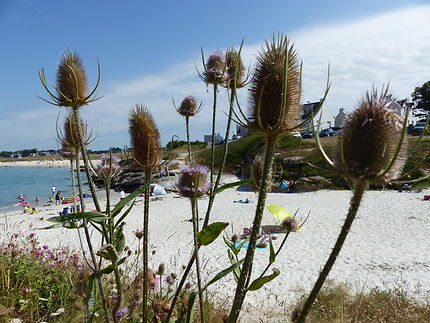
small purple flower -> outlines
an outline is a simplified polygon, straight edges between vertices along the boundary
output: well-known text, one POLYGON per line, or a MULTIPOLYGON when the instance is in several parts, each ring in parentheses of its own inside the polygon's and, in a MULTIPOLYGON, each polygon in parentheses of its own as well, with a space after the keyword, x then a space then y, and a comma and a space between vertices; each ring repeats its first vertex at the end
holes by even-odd
POLYGON ((200 112, 201 108, 201 103, 200 106, 197 106, 197 101, 195 97, 191 96, 186 96, 183 100, 180 106, 177 110, 182 116, 189 117, 193 116, 200 112))
POLYGON ((37 249, 34 253, 35 257, 37 258, 41 258, 42 256, 42 252, 38 250, 37 249))
POLYGON ((44 245, 41 247, 45 250, 48 250, 50 248, 46 245, 44 245))
POLYGON ((119 162, 120 162, 120 158, 118 156, 114 155, 102 154, 101 158, 101 162, 97 165, 96 172, 99 177, 105 180, 109 180, 112 176, 114 176, 120 167, 119 162))
POLYGON ((37 235, 35 233, 31 233, 29 236, 30 239, 32 239, 37 235))
POLYGON ((20 290, 24 293, 28 293, 30 290, 27 288, 23 288, 20 290))
POLYGON ((224 82, 225 62, 224 56, 221 52, 217 51, 209 55, 205 67, 204 77, 204 81, 209 84, 220 84, 224 82))
POLYGON ((59 281, 59 278, 55 276, 55 277, 52 278, 52 280, 56 282, 59 281))
POLYGON ((121 308, 115 313, 116 318, 117 317, 122 317, 126 315, 127 315, 129 310, 127 306, 125 306, 121 308))

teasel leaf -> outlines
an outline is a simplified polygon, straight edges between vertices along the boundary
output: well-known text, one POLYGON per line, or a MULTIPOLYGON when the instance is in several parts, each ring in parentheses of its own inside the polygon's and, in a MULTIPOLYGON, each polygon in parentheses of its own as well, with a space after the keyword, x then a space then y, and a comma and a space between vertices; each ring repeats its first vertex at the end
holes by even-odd
POLYGON ((254 280, 248 288, 248 290, 253 291, 260 289, 263 285, 269 282, 278 276, 279 276, 280 272, 280 270, 274 267, 273 272, 271 275, 269 275, 257 278, 258 279, 254 280))

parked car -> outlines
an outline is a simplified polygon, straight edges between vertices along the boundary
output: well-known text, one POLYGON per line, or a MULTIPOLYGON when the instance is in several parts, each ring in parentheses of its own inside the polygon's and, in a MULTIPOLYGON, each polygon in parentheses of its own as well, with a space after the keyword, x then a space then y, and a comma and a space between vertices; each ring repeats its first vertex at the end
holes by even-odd
MULTIPOLYGON (((416 123, 412 131, 412 135, 420 135, 424 129, 424 128, 426 124, 425 122, 419 122, 417 123, 416 123)), ((429 135, 430 131, 428 126, 426 133, 427 135, 428 133, 429 135)))
POLYGON ((301 135, 303 139, 309 138, 313 138, 314 136, 314 132, 311 130, 307 130, 303 132, 302 131, 301 135))
POLYGON ((328 128, 326 129, 324 129, 320 131, 319 135, 320 137, 324 137, 335 136, 335 132, 332 129, 328 128))
POLYGON ((302 138, 301 134, 299 133, 301 132, 294 131, 296 132, 291 132, 291 134, 293 137, 302 138))

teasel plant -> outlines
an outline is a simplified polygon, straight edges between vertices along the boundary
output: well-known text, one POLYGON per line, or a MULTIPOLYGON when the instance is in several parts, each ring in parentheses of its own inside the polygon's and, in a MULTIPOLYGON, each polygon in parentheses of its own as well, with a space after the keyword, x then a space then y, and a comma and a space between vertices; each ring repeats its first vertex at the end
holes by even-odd
POLYGON ((152 172, 158 161, 158 155, 160 147, 159 139, 160 135, 153 118, 146 107, 138 103, 130 112, 129 119, 129 132, 131 137, 132 155, 134 162, 140 167, 144 169, 145 175, 145 184, 148 185, 145 191, 144 206, 143 229, 143 310, 142 314, 143 322, 148 322, 148 280, 149 267, 148 269, 149 250, 148 246, 149 240, 149 223, 150 183, 152 179, 152 172))
MULTIPOLYGON (((295 322, 304 322, 315 300, 339 254, 355 218, 365 192, 370 184, 377 184, 384 185, 392 182, 396 182, 407 174, 401 175, 408 154, 406 138, 406 128, 409 111, 409 106, 406 110, 405 117, 401 117, 396 111, 390 108, 390 104, 395 100, 392 95, 388 95, 388 85, 379 92, 374 88, 366 93, 359 102, 357 108, 347 116, 342 130, 338 140, 333 162, 322 147, 319 138, 319 131, 321 120, 321 115, 318 123, 316 136, 318 146, 327 162, 336 171, 352 183, 353 195, 350 202, 350 206, 343 225, 333 248, 314 286, 302 307, 300 314, 295 322)), ((415 180, 419 181, 429 177, 429 176, 415 180)))
POLYGON ((318 108, 303 122, 299 122, 302 72, 302 64, 294 47, 286 36, 279 34, 273 36, 270 42, 266 41, 265 45, 257 58, 257 63, 250 86, 249 112, 247 117, 239 107, 239 114, 235 115, 238 124, 260 133, 264 136, 265 140, 264 164, 262 173, 257 205, 248 247, 240 273, 232 306, 227 322, 236 322, 240 313, 246 293, 253 288, 249 288, 267 278, 261 277, 250 283, 252 267, 258 235, 260 230, 263 213, 270 180, 276 141, 281 134, 290 132, 307 124, 316 114, 324 102, 330 87, 328 77, 325 93, 318 108))
MULTIPOLYGON (((78 136, 79 146, 84 162, 86 174, 92 195, 97 211, 101 213, 101 210, 95 190, 90 171, 90 165, 84 142, 84 134, 82 133, 79 110, 81 107, 97 100, 94 95, 99 85, 100 79, 100 66, 98 63, 98 77, 97 82, 92 91, 88 95, 88 90, 86 73, 82 61, 77 53, 73 53, 69 50, 64 52, 57 69, 57 84, 52 86, 57 93, 55 94, 50 90, 45 77, 44 69, 40 69, 38 72, 40 80, 44 88, 50 97, 51 101, 45 99, 41 97, 41 99, 48 103, 56 106, 70 108, 74 117, 75 127, 78 136)), ((83 221, 86 238, 93 264, 92 268, 94 273, 100 269, 94 253, 91 243, 87 225, 88 220, 84 217, 83 221)), ((100 292, 100 296, 102 300, 105 317, 105 321, 109 323, 107 304, 101 279, 97 277, 100 292)), ((93 314, 87 308, 87 319, 92 320, 93 314)), ((82 212, 85 213, 85 204, 81 202, 82 212)))
POLYGON ((197 100, 195 97, 191 96, 186 96, 182 101, 180 106, 178 107, 177 107, 173 98, 172 97, 172 102, 174 107, 179 114, 185 118, 186 124, 187 150, 188 148, 188 163, 192 163, 192 157, 189 130, 189 118, 194 116, 198 114, 201 110, 203 105, 201 101, 199 105, 197 105, 197 100))
POLYGON ((196 271, 200 304, 200 322, 205 323, 204 308, 204 303, 201 272, 199 254, 198 234, 199 230, 198 199, 204 196, 209 190, 212 184, 208 181, 207 176, 210 170, 205 166, 192 163, 187 166, 182 166, 180 176, 176 188, 180 195, 189 199, 191 203, 192 213, 193 234, 194 248, 193 252, 196 264, 196 271))

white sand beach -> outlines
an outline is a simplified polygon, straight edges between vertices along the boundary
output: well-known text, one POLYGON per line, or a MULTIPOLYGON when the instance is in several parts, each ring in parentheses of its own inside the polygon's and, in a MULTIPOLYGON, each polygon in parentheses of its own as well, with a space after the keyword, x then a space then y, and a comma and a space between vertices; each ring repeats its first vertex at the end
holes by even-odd
MULTIPOLYGON (((414 296, 424 300, 430 294, 430 201, 423 201, 424 194, 430 194, 430 189, 421 192, 401 193, 394 191, 370 191, 365 194, 356 219, 329 278, 341 282, 348 282, 358 289, 378 286, 382 288, 401 287, 408 290, 414 296)), ((343 223, 352 193, 348 191, 320 191, 297 193, 269 193, 266 202, 280 205, 294 212, 298 210, 298 218, 303 220, 310 211, 309 219, 299 232, 290 234, 285 247, 277 258, 274 267, 279 268, 281 275, 258 291, 248 293, 245 304, 247 322, 259 322, 260 317, 265 322, 285 322, 281 315, 290 313, 291 307, 303 293, 311 288, 333 245, 343 223)), ((150 247, 157 252, 150 259, 152 268, 156 269, 161 262, 166 264, 167 272, 181 273, 181 267, 187 263, 192 249, 192 224, 186 221, 191 217, 191 206, 188 200, 169 192, 168 196, 152 197, 150 221, 150 247)), ((60 245, 79 248, 79 240, 76 230, 59 229, 35 230, 52 224, 38 218, 55 216, 62 206, 39 206, 40 212, 34 215, 21 214, 18 210, 0 218, 0 227, 17 227, 26 232, 37 232, 40 241, 52 247, 60 245)), ((251 227, 255 211, 257 196, 252 192, 229 189, 220 193, 216 198, 210 222, 222 221, 231 223, 224 232, 230 236, 234 233, 242 233, 244 227, 251 227), (233 201, 250 198, 255 202, 247 204, 233 203, 233 201)), ((214 243, 201 249, 206 282, 219 271, 229 266, 226 246, 220 236, 214 243)), ((126 219, 125 231, 128 244, 132 250, 136 249, 137 241, 133 232, 142 228, 143 198, 138 198, 136 205, 126 219)), ((223 300, 232 301, 234 281, 231 275, 212 287, 211 291, 223 300)), ((270 251, 266 249, 257 249, 252 276, 257 278, 267 263, 270 251)), ((275 225, 274 217, 265 209, 263 225, 275 225)), ((206 209, 207 199, 201 199, 198 204, 202 218, 206 209)), ((274 241, 275 251, 285 234, 274 234, 278 239, 274 241)), ((112 192, 112 204, 119 200, 118 193, 112 192)), ((94 241, 98 241, 96 232, 92 232, 94 241)), ((90 199, 84 199, 91 210, 90 199)), ((225 180, 234 181, 235 177, 231 176, 225 180)), ((240 254, 245 255, 245 250, 240 254)))
POLYGON ((0 162, 0 167, 54 167, 70 167, 70 163, 69 161, 64 159, 65 160, 24 160, 10 161, 6 161, 0 162))

